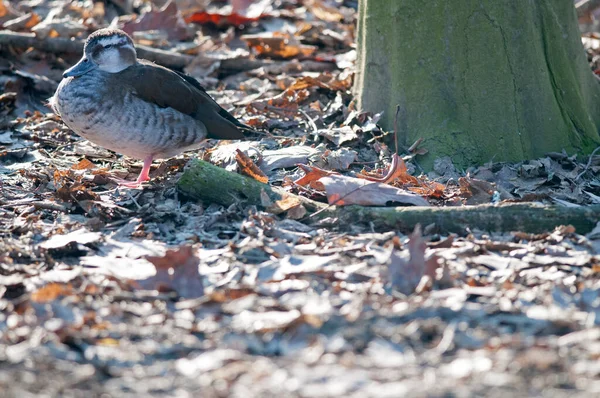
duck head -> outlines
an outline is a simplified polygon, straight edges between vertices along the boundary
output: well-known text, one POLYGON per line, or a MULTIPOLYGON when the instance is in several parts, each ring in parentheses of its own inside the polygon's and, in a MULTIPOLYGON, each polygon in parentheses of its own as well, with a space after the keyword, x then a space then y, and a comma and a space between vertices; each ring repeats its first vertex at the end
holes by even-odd
POLYGON ((63 78, 81 76, 95 69, 111 73, 118 73, 132 65, 136 64, 137 60, 136 52, 132 38, 121 30, 108 28, 99 30, 90 35, 87 40, 84 47, 84 54, 78 63, 63 73, 63 78))

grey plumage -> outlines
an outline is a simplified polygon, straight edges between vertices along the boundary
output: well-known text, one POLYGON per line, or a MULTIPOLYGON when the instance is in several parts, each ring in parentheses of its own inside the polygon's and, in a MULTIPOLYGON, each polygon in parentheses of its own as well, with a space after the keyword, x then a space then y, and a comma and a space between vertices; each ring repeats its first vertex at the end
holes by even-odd
POLYGON ((145 159, 168 158, 184 151, 196 148, 207 138, 228 139, 242 139, 247 128, 214 101, 194 79, 146 61, 137 59, 132 41, 123 31, 104 29, 91 34, 86 43, 83 56, 79 63, 67 71, 50 103, 53 109, 69 127, 83 137, 101 146, 131 157, 145 159))

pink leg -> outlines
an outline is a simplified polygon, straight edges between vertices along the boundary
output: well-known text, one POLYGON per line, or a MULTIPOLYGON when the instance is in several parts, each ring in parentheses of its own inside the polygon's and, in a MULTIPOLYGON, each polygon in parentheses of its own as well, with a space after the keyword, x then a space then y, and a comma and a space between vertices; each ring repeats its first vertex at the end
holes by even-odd
POLYGON ((153 156, 149 156, 144 159, 143 167, 136 181, 128 181, 121 179, 112 179, 116 182, 121 186, 123 186, 131 188, 135 188, 139 187, 142 183, 150 180, 149 173, 153 159, 153 156))
POLYGON ((136 182, 139 183, 145 182, 150 180, 149 173, 153 158, 152 156, 149 156, 144 159, 143 167, 138 177, 136 182))

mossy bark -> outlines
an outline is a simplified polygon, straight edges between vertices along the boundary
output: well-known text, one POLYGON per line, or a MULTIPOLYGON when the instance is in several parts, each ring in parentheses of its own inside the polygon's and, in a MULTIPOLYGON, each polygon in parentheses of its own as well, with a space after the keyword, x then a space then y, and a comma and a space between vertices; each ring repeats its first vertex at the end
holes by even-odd
POLYGON ((600 143, 600 84, 588 67, 579 34, 573 2, 562 0, 511 1, 485 0, 466 0, 461 2, 430 0, 426 6, 413 0, 360 0, 359 5, 358 42, 358 68, 355 87, 359 109, 377 112, 384 111, 383 126, 388 130, 393 130, 396 105, 400 106, 398 121, 398 142, 406 148, 422 136, 429 153, 422 161, 429 168, 436 157, 450 156, 458 166, 476 165, 491 161, 515 161, 538 157, 550 151, 589 152, 600 143))

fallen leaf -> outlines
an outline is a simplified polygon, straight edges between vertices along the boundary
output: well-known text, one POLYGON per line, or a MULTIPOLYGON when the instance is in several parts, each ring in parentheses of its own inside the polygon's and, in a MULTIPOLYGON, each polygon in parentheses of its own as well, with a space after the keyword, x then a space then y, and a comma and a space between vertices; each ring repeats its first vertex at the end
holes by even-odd
POLYGON ((76 243, 84 245, 87 245, 98 242, 102 238, 102 234, 99 232, 91 232, 83 228, 66 234, 60 235, 54 235, 47 240, 41 243, 40 247, 44 249, 59 249, 65 247, 71 243, 76 243))
POLYGON ((266 208, 267 211, 274 214, 280 214, 298 206, 302 204, 299 199, 290 195, 286 195, 280 200, 273 202, 270 206, 266 208))
MULTIPOLYGON (((236 171, 238 166, 236 160, 237 150, 242 150, 247 156, 254 156, 262 159, 263 157, 257 142, 245 141, 226 144, 219 143, 205 152, 203 159, 217 166, 224 168, 229 171, 236 171)), ((262 171, 267 171, 262 168, 262 162, 260 162, 262 171)))
POLYGON ((233 317, 231 323, 231 327, 235 330, 243 331, 245 333, 259 332, 262 333, 271 332, 289 327, 291 324, 300 319, 302 314, 298 310, 282 311, 255 312, 246 310, 233 317))
POLYGON ((146 256, 145 259, 152 263, 156 268, 156 275, 144 280, 136 281, 142 288, 161 291, 176 291, 180 297, 187 298, 201 297, 204 293, 204 288, 201 277, 198 270, 199 260, 194 254, 192 246, 182 246, 175 250, 168 250, 164 256, 146 256))
POLYGON ((272 170, 293 167, 302 164, 308 163, 311 158, 321 153, 321 150, 308 146, 297 145, 274 150, 262 151, 262 159, 260 163, 260 167, 264 172, 268 172, 272 170))
POLYGON ((371 173, 363 171, 357 177, 371 181, 391 184, 396 180, 398 180, 400 184, 405 184, 420 185, 419 180, 415 177, 409 174, 404 160, 397 154, 392 154, 392 162, 386 173, 371 173))
POLYGON ((329 204, 341 206, 346 205, 381 206, 386 206, 392 204, 423 206, 429 206, 428 202, 420 196, 386 184, 367 181, 367 180, 339 175, 331 175, 333 176, 322 177, 319 181, 324 187, 329 204))
POLYGON ((73 294, 72 288, 70 284, 50 283, 45 285, 36 291, 31 294, 31 300, 37 303, 45 303, 53 301, 61 296, 67 296, 73 294))
POLYGON ((321 169, 317 167, 313 166, 307 166, 299 164, 298 167, 302 169, 305 173, 305 176, 302 177, 293 182, 296 184, 302 186, 309 186, 315 189, 323 188, 321 186, 316 186, 313 184, 322 178, 322 177, 334 175, 338 175, 338 173, 332 171, 321 169))
POLYGON ((296 220, 302 219, 307 213, 307 212, 306 208, 302 205, 297 205, 299 206, 293 207, 287 211, 287 216, 289 219, 296 220))
POLYGON ((392 288, 406 295, 412 294, 420 283, 424 276, 434 279, 439 265, 438 259, 435 255, 428 257, 425 254, 427 244, 422 238, 420 225, 417 225, 407 244, 407 249, 402 255, 395 249, 391 256, 391 262, 388 268, 386 277, 392 288))
POLYGON ((305 2, 305 5, 312 14, 319 19, 328 22, 339 22, 344 19, 343 15, 334 7, 326 5, 322 0, 309 0, 305 2))
POLYGON ((262 170, 257 167, 250 157, 249 157, 243 152, 236 148, 236 160, 242 174, 246 175, 260 182, 264 183, 268 183, 268 177, 264 174, 262 170))
POLYGON ((274 32, 276 33, 267 32, 258 34, 246 35, 241 36, 241 39, 245 41, 258 55, 274 58, 281 58, 286 59, 300 56, 307 57, 311 55, 316 51, 316 47, 301 44, 297 38, 287 33, 274 32))
POLYGON ((232 26, 239 27, 255 22, 262 18, 269 16, 268 10, 272 8, 271 0, 251 1, 253 0, 232 0, 231 13, 208 11, 193 12, 185 17, 186 23, 212 24, 218 27, 232 26))
POLYGON ((492 183, 483 180, 479 180, 468 176, 466 177, 462 177, 458 180, 461 193, 461 196, 467 199, 465 204, 472 205, 490 203, 496 186, 492 183))
POLYGON ((310 92, 307 90, 294 90, 288 89, 271 98, 254 101, 250 105, 255 109, 261 111, 280 111, 286 113, 296 113, 300 104, 310 96, 310 92))
POLYGON ((324 156, 328 166, 333 170, 347 170, 354 161, 356 161, 358 155, 355 151, 345 148, 341 148, 335 151, 331 151, 324 156))
POLYGON ((342 80, 338 80, 338 78, 328 73, 323 73, 317 77, 307 76, 303 76, 298 79, 287 88, 294 90, 300 90, 314 87, 318 87, 334 91, 344 91, 350 89, 352 82, 351 75, 342 80))
POLYGON ((337 128, 317 130, 317 134, 324 137, 333 143, 338 146, 346 142, 352 141, 358 138, 358 136, 354 130, 349 126, 345 126, 337 128))
POLYGON ((128 22, 123 25, 122 30, 131 35, 135 32, 140 31, 144 31, 159 30, 167 33, 169 40, 184 40, 190 37, 185 23, 180 14, 174 1, 169 0, 161 9, 144 13, 139 19, 128 22))
POLYGON ((85 158, 84 157, 81 161, 71 167, 71 169, 76 170, 81 170, 92 169, 96 168, 96 165, 95 165, 89 160, 85 158))

